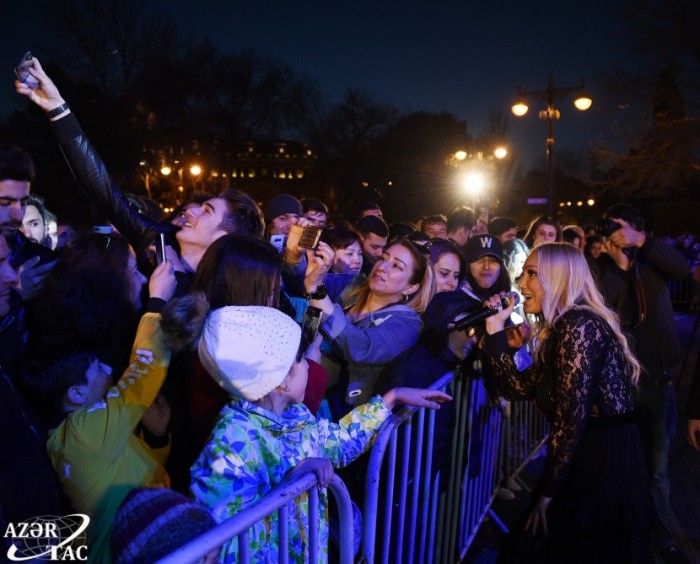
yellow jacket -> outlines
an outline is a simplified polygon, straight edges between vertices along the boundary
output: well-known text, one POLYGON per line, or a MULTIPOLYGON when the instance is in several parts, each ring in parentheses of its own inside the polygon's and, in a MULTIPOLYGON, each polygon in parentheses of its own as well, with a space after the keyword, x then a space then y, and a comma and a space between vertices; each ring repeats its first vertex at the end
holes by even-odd
POLYGON ((50 432, 47 445, 50 458, 63 488, 77 512, 87 514, 91 520, 87 533, 90 563, 111 561, 110 539, 111 527, 120 504, 132 489, 140 486, 153 487, 169 487, 170 481, 162 463, 164 459, 155 453, 134 431, 146 409, 152 404, 165 378, 170 359, 170 352, 165 346, 160 325, 160 313, 146 313, 141 319, 132 350, 130 365, 115 386, 109 389, 104 400, 71 412, 59 426, 50 432))

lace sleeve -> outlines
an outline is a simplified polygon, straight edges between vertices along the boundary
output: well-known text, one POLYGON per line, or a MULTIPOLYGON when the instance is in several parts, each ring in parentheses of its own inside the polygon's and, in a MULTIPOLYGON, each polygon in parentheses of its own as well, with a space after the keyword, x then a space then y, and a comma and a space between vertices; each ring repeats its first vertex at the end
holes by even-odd
POLYGON ((535 365, 531 365, 522 371, 518 371, 513 354, 507 343, 505 332, 501 332, 487 337, 484 350, 487 356, 490 368, 497 386, 505 398, 511 401, 533 399, 535 395, 535 387, 540 377, 540 372, 536 369, 535 365))
POLYGON ((594 381, 596 369, 596 355, 605 347, 604 336, 599 325, 591 315, 564 314, 557 326, 557 344, 554 357, 555 368, 554 377, 554 392, 555 406, 548 443, 547 460, 542 482, 542 494, 551 497, 561 489, 567 478, 575 452, 576 446, 581 441, 592 410, 594 381))

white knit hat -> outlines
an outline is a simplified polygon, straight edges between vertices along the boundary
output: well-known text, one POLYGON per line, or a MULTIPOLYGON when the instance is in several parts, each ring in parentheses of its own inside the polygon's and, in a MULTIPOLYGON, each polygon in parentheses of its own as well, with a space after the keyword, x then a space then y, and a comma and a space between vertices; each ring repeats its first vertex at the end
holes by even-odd
POLYGON ((260 306, 227 306, 211 311, 206 320, 198 348, 200 361, 212 378, 229 393, 253 401, 259 400, 281 384, 291 369, 300 345, 301 327, 287 315, 273 308, 260 306))

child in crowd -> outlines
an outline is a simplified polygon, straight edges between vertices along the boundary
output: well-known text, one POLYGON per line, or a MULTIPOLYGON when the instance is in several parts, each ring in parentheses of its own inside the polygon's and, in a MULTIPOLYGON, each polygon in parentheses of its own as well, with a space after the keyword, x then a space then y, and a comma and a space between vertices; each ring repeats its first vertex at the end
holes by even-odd
MULTIPOLYGON (((334 475, 332 468, 347 465, 369 448, 377 430, 397 403, 436 408, 450 397, 442 392, 409 388, 394 389, 353 410, 337 424, 324 420, 317 420, 302 403, 307 382, 308 366, 303 354, 306 343, 302 343, 300 326, 279 310, 258 306, 226 306, 207 313, 208 306, 202 297, 187 297, 177 301, 163 313, 166 334, 178 334, 197 347, 202 364, 215 381, 231 395, 230 403, 222 410, 209 442, 192 468, 191 490, 195 498, 211 509, 217 521, 221 522, 260 499, 285 478, 292 479, 309 472, 315 472, 321 486, 326 487, 334 475)), ((249 536, 251 558, 256 561, 276 561, 279 547, 276 512, 254 526, 249 536)), ((309 518, 308 495, 298 497, 289 513, 289 554, 294 561, 302 562, 310 557, 304 530, 309 518)), ((321 544, 318 555, 322 562, 327 560, 328 528, 325 517, 319 525, 321 544)), ((222 547, 221 561, 236 562, 239 541, 234 539, 222 547)), ((326 515, 327 496, 323 493, 321 515, 326 515)))
MULTIPOLYGON (((206 508, 181 494, 166 488, 148 488, 140 487, 131 491, 122 504, 115 518, 111 539, 112 555, 115 564, 152 563, 164 558, 214 527, 217 523, 206 508)), ((213 564, 218 556, 218 549, 197 560, 197 564, 213 564)))
POLYGON ((25 380, 33 395, 40 398, 50 431, 47 446, 53 467, 64 490, 77 512, 87 514, 91 519, 87 532, 88 556, 91 563, 110 562, 110 531, 118 508, 131 489, 140 486, 169 486, 169 478, 163 467, 163 460, 134 431, 140 421, 155 434, 163 434, 167 445, 167 416, 164 421, 156 397, 165 377, 170 358, 160 326, 159 310, 175 291, 176 283, 172 262, 166 261, 157 267, 149 282, 150 299, 147 313, 141 319, 131 353, 131 363, 116 385, 112 387, 111 368, 101 362, 93 351, 76 352, 28 371, 25 380))

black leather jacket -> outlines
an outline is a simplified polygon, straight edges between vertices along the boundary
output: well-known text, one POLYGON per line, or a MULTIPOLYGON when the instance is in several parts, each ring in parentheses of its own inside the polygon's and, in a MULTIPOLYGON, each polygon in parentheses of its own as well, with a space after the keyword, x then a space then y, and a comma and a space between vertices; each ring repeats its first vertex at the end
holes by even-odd
MULTIPOLYGON (((147 275, 151 275, 152 267, 144 257, 149 246, 153 244, 155 233, 162 230, 169 234, 169 239, 178 228, 168 223, 158 223, 140 213, 137 207, 126 198, 119 187, 110 176, 102 159, 83 131, 73 112, 64 117, 52 123, 61 149, 72 172, 82 190, 99 210, 129 242, 139 258, 139 268, 147 275)), ((175 296, 185 294, 190 287, 193 277, 191 273, 176 272, 178 286, 175 296)))
POLYGON ((138 254, 153 243, 155 229, 157 224, 147 217, 139 213, 138 208, 128 200, 110 176, 102 159, 83 131, 73 112, 52 123, 62 151, 72 172, 81 188, 98 209, 132 245, 138 254))

